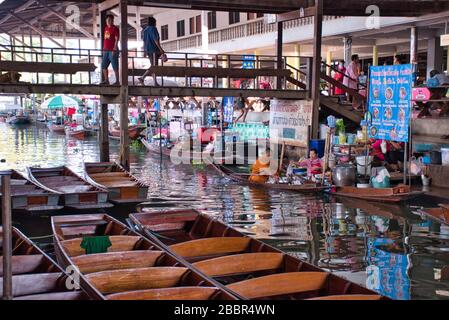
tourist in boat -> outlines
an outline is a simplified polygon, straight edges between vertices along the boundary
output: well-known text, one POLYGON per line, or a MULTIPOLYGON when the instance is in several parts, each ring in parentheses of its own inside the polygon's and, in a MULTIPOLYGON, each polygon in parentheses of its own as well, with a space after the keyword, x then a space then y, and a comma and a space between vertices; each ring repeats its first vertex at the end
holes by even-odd
MULTIPOLYGON (((346 72, 344 80, 344 85, 349 88, 357 91, 358 89, 358 79, 360 75, 360 70, 359 57, 357 54, 353 54, 351 58, 351 62, 348 66, 346 70, 346 72)), ((353 96, 349 96, 352 101, 352 105, 354 110, 358 110, 358 101, 357 97, 353 96)))
POLYGON ((265 153, 260 155, 252 167, 252 170, 251 175, 249 179, 250 182, 259 183, 265 183, 269 180, 270 176, 275 176, 277 175, 277 171, 273 172, 274 171, 270 168, 271 156, 271 151, 268 149, 266 149, 265 153))
MULTIPOLYGON (((160 36, 156 26, 157 20, 153 17, 148 17, 148 23, 147 27, 143 31, 143 36, 142 36, 144 43, 144 53, 149 59, 152 66, 158 66, 158 60, 165 52, 162 47, 160 43, 160 36)), ((143 76, 138 78, 139 82, 143 85, 146 77, 150 74, 150 69, 148 69, 143 76)), ((160 86, 157 82, 156 76, 157 75, 153 74, 154 86, 160 86)))
POLYGON ((118 41, 119 43, 120 33, 118 27, 114 25, 114 16, 110 14, 106 18, 106 26, 104 31, 104 35, 103 54, 102 60, 103 80, 100 84, 109 84, 109 79, 108 68, 111 63, 113 68, 115 74, 116 82, 112 85, 116 85, 119 83, 118 78, 119 62, 118 41))
POLYGON ((317 174, 321 174, 322 172, 322 164, 321 160, 318 156, 318 152, 316 149, 312 148, 309 152, 309 158, 299 162, 299 166, 302 167, 307 167, 307 173, 309 177, 314 175, 317 174))

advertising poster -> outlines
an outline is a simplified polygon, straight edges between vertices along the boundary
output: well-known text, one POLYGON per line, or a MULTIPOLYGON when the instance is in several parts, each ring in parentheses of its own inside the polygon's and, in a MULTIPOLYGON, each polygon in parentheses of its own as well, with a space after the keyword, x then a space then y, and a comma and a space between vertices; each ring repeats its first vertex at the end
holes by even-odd
POLYGON ((401 142, 408 142, 409 138, 409 125, 411 113, 411 92, 413 80, 413 68, 411 64, 405 65, 383 66, 371 66, 370 71, 369 100, 369 112, 371 116, 371 123, 369 127, 369 138, 401 142))
POLYGON ((242 69, 254 69, 255 67, 255 56, 253 55, 245 55, 243 56, 242 69))
POLYGON ((272 99, 270 107, 270 137, 271 143, 284 144, 308 148, 309 132, 309 127, 312 121, 312 110, 313 108, 312 101, 304 100, 286 100, 272 99))
POLYGON ((223 109, 224 115, 224 122, 231 123, 233 122, 234 110, 234 97, 224 97, 222 103, 224 110, 223 109))

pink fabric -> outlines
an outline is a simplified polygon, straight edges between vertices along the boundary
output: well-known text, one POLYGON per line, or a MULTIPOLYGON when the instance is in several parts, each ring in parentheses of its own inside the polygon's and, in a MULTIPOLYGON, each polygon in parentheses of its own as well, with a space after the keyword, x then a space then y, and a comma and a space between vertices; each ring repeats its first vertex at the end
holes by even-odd
POLYGON ((359 74, 359 69, 357 64, 353 61, 348 66, 346 70, 346 76, 343 83, 348 87, 354 89, 358 89, 357 81, 359 74))
POLYGON ((321 160, 322 159, 317 158, 315 159, 307 159, 299 163, 299 166, 303 167, 307 167, 307 171, 308 175, 317 174, 322 173, 312 170, 313 167, 322 167, 321 160))

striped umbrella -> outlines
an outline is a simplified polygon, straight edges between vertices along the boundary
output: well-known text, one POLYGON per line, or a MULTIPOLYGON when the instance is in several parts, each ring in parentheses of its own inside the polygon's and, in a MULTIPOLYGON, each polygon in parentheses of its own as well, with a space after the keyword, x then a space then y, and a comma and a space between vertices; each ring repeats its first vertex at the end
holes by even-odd
POLYGON ((41 104, 41 108, 44 109, 53 109, 72 108, 77 108, 80 104, 80 100, 73 97, 68 96, 64 95, 59 95, 48 99, 41 104))

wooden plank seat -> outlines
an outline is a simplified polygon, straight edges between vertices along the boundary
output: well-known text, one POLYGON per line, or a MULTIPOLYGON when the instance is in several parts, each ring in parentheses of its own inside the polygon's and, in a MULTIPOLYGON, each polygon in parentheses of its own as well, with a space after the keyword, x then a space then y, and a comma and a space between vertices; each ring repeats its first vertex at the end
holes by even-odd
POLYGON ((15 298, 13 299, 16 300, 33 300, 50 301, 67 300, 71 301, 80 300, 86 300, 87 298, 86 294, 84 292, 80 291, 69 291, 67 292, 55 292, 39 294, 28 295, 15 298))
POLYGON ((240 295, 249 299, 254 299, 278 296, 321 290, 325 285, 328 277, 328 273, 322 272, 291 272, 287 273, 275 274, 251 279, 227 285, 227 288, 240 295))
POLYGON ((307 299, 305 300, 380 300, 382 297, 379 295, 358 295, 352 294, 354 295, 335 295, 319 297, 307 299))
POLYGON ((183 267, 152 267, 148 268, 127 269, 119 270, 111 270, 88 274, 86 277, 93 286, 103 294, 110 294, 128 291, 173 287, 177 285, 180 282, 181 278, 188 269, 183 267))
MULTIPOLYGON (((189 67, 163 66, 153 66, 149 68, 151 74, 156 74, 156 76, 179 77, 197 77, 240 78, 253 78, 261 76, 282 77, 291 77, 292 71, 288 69, 249 69, 227 68, 211 68, 189 67)), ((147 71, 143 69, 134 69, 130 70, 131 76, 141 76, 147 71)))
POLYGON ((75 74, 78 72, 94 72, 96 68, 95 64, 91 63, 61 63, 39 62, 33 62, 11 61, 0 61, 0 70, 4 71, 27 72, 45 73, 68 74, 75 74))
POLYGON ((250 243, 250 238, 242 237, 214 237, 212 238, 206 238, 198 239, 171 245, 170 248, 175 254, 185 258, 201 257, 204 256, 222 255, 240 253, 246 251, 250 243))
POLYGON ((109 270, 112 270, 152 267, 154 266, 158 258, 162 255, 162 251, 140 250, 133 250, 135 251, 112 252, 77 256, 72 258, 73 262, 83 274, 87 274, 109 270))
POLYGON ((73 185, 71 186, 67 186, 55 187, 54 189, 58 191, 66 194, 75 193, 82 193, 86 192, 93 191, 93 187, 92 186, 84 185, 73 185))
POLYGON ((133 291, 108 295, 107 298, 110 300, 207 300, 218 291, 215 287, 174 287, 170 288, 153 289, 133 291))
POLYGON ((125 172, 105 172, 101 173, 89 174, 90 177, 94 178, 111 177, 128 177, 128 174, 125 172))
POLYGON ((193 263, 194 266, 208 276, 213 277, 219 277, 240 274, 245 274, 259 271, 274 270, 282 268, 284 254, 278 253, 268 253, 249 253, 225 256, 206 260, 193 263))
POLYGON ((71 176, 49 176, 51 177, 46 177, 38 178, 39 182, 44 183, 42 184, 59 183, 71 182, 78 181, 83 181, 78 178, 79 177, 71 176))
MULTIPOLYGON (((38 254, 34 254, 30 255, 12 255, 12 274, 15 275, 31 273, 36 271, 42 264, 45 260, 45 256, 38 254)), ((3 256, 0 256, 0 277, 4 276, 3 275, 3 256)))
MULTIPOLYGON (((137 242, 142 237, 136 236, 127 236, 115 235, 113 236, 109 236, 112 245, 108 248, 108 252, 132 251, 137 242)), ((73 239, 65 240, 61 242, 64 249, 70 257, 80 256, 85 254, 85 249, 80 247, 83 238, 75 238, 73 239)))
MULTIPOLYGON (((58 289, 59 280, 63 280, 64 276, 60 271, 55 273, 40 273, 32 274, 14 275, 12 279, 13 289, 13 297, 30 295, 50 292, 54 291, 58 289)), ((0 295, 3 295, 3 276, 0 280, 0 295)))
POLYGON ((117 182, 114 181, 110 182, 102 182, 101 184, 108 188, 112 188, 129 187, 137 187, 140 185, 136 182, 130 181, 119 181, 117 182))

